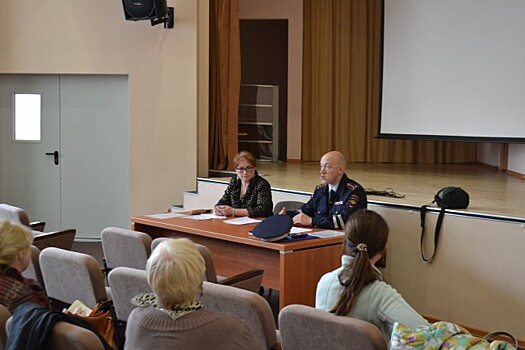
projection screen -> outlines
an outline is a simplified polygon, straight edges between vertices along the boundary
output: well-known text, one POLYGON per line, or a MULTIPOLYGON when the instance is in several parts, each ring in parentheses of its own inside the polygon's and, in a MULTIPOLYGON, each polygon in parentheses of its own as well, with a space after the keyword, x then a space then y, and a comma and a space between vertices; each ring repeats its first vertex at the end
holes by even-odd
POLYGON ((379 138, 397 138, 443 140, 470 140, 525 143, 525 0, 384 0, 382 87, 379 130, 379 138))

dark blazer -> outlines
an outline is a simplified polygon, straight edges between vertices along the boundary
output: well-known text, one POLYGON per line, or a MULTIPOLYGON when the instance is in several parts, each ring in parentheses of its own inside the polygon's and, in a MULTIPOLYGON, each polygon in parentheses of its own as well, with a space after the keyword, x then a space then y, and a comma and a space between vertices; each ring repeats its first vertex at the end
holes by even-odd
POLYGON ((271 187, 268 181, 261 177, 256 171, 254 176, 250 182, 244 197, 240 198, 241 186, 242 184, 240 179, 236 176, 232 177, 230 182, 222 197, 216 205, 227 205, 237 209, 247 209, 250 217, 265 217, 273 215, 273 204, 272 200, 271 187))

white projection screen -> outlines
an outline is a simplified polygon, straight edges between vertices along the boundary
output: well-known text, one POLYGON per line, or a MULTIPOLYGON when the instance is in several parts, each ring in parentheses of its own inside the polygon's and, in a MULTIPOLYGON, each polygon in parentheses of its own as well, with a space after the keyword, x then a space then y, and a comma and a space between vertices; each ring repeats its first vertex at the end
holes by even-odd
POLYGON ((387 138, 442 140, 471 140, 518 143, 525 143, 525 0, 384 0, 383 54, 381 111, 379 127, 379 138, 387 138))

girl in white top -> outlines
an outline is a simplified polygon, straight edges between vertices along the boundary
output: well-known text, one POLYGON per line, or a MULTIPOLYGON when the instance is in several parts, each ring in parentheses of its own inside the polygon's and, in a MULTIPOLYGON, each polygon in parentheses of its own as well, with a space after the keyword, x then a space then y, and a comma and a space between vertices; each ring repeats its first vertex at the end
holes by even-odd
POLYGON ((345 246, 346 254, 342 256, 342 266, 335 270, 324 275, 318 283, 316 295, 316 308, 332 312, 338 315, 353 317, 370 322, 379 328, 383 333, 387 342, 389 342, 394 322, 399 322, 414 327, 421 325, 430 325, 402 297, 396 290, 384 282, 380 271, 374 267, 375 263, 380 260, 385 251, 389 229, 384 219, 374 211, 364 209, 356 212, 350 217, 346 225, 345 239, 345 246))

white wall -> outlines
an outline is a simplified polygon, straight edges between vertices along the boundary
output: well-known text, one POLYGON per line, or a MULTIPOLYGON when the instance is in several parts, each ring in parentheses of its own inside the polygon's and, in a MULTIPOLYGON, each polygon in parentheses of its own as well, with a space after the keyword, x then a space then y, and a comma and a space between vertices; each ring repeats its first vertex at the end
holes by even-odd
POLYGON ((74 1, 52 0, 41 1, 21 0, 1 0, 0 5, 0 66, 0 73, 55 74, 124 74, 129 76, 129 181, 130 215, 162 211, 172 204, 182 202, 182 191, 194 189, 197 166, 197 119, 198 109, 197 82, 199 77, 197 64, 198 54, 198 26, 209 22, 207 17, 199 21, 199 15, 206 15, 207 11, 199 11, 199 6, 206 8, 208 2, 204 0, 168 0, 168 5, 175 7, 176 20, 174 29, 164 29, 162 25, 152 27, 148 21, 135 22, 125 21, 121 1, 94 0, 88 1, 74 1))
MULTIPOLYGON (((523 292, 525 281, 525 256, 522 252, 525 245, 525 224, 476 218, 460 217, 447 214, 444 219, 435 259, 431 264, 423 263, 420 252, 420 219, 419 210, 411 210, 388 208, 371 204, 369 208, 381 214, 389 224, 390 231, 385 279, 396 288, 418 312, 440 319, 459 323, 483 330, 505 330, 520 338, 525 340, 525 329, 523 325, 523 316, 525 312, 525 298, 523 292)), ((426 220, 426 242, 429 246, 433 245, 433 237, 437 213, 428 213, 426 220)), ((432 250, 428 246, 427 257, 432 250)))
POLYGON ((491 166, 498 167, 500 166, 500 158, 501 146, 500 144, 480 143, 477 147, 477 161, 491 166))
POLYGON ((303 42, 303 0, 267 0, 263 1, 257 0, 240 0, 240 19, 288 19, 288 28, 289 32, 288 41, 288 106, 287 145, 287 159, 294 160, 301 160, 301 140, 302 94, 302 64, 303 42))
POLYGON ((508 169, 521 174, 525 174, 525 144, 511 144, 509 146, 508 169))

